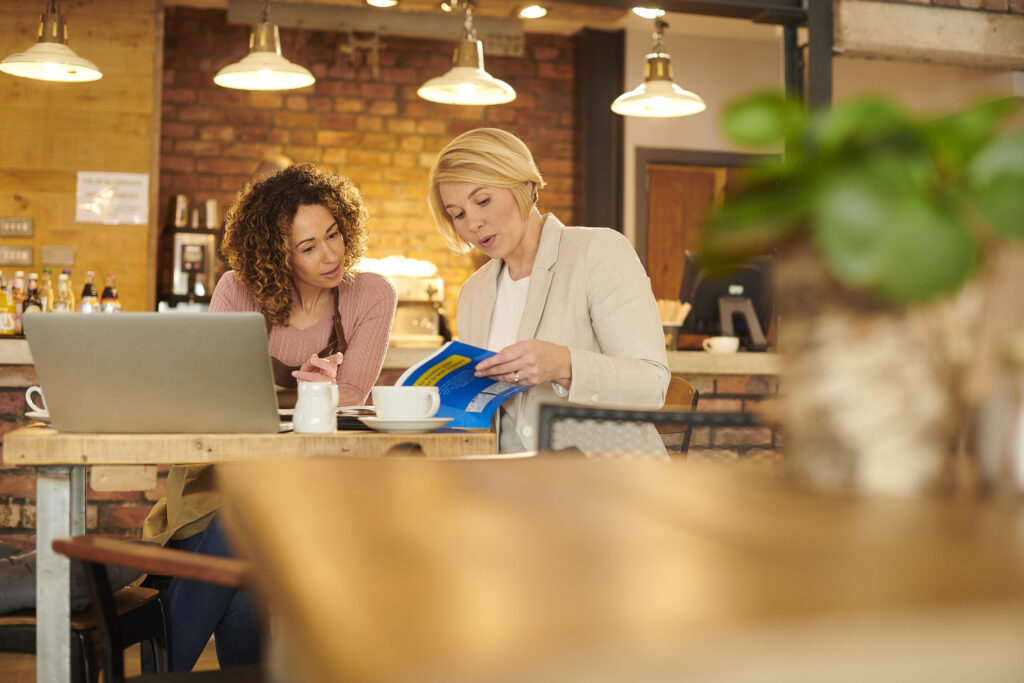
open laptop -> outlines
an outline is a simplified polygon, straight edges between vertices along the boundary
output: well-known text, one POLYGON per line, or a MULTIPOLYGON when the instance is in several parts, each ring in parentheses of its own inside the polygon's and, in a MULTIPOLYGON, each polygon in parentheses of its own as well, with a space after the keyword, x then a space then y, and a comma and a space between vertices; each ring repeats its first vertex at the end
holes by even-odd
POLYGON ((264 319, 259 313, 123 313, 113 314, 49 313, 24 316, 23 325, 53 427, 65 433, 278 433, 280 425, 264 319))

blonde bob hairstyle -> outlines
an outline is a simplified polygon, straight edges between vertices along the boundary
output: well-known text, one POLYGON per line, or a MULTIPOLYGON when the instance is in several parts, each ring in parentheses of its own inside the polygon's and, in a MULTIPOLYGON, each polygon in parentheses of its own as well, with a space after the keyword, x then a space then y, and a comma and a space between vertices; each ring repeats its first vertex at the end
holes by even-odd
POLYGON ((466 183, 510 190, 525 220, 538 201, 539 191, 545 184, 526 144, 513 134, 497 128, 478 128, 464 133, 452 140, 441 152, 431 168, 427 200, 436 228, 455 253, 468 253, 473 246, 461 238, 456 231, 441 199, 439 187, 442 183, 466 183))

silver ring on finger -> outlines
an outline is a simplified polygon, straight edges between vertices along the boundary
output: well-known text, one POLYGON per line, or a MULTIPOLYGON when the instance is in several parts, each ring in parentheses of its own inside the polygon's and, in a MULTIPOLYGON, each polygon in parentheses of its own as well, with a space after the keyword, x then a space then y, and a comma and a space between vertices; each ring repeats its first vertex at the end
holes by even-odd
POLYGON ((519 373, 518 369, 516 372, 515 370, 513 377, 514 383, 518 384, 520 379, 519 373))

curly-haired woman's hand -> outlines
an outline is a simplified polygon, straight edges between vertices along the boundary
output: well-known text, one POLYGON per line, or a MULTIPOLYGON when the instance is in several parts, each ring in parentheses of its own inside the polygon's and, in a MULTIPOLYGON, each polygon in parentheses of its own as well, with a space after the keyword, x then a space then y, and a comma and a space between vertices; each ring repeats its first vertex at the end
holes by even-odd
POLYGON ((315 355, 311 356, 309 360, 302 364, 299 370, 291 372, 298 381, 307 381, 336 383, 337 373, 344 357, 341 351, 325 358, 321 358, 315 355))

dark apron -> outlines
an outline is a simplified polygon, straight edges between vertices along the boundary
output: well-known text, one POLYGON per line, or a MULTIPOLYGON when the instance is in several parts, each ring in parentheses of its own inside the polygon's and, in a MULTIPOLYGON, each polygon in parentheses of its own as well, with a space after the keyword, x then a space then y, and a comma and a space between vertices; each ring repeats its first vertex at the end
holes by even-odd
MULTIPOLYGON (((279 387, 277 394, 279 408, 293 408, 297 398, 297 380, 291 373, 301 368, 301 364, 293 366, 287 365, 275 357, 271 356, 271 360, 275 384, 279 387)), ((338 289, 333 288, 333 325, 331 335, 326 346, 316 354, 322 358, 327 357, 337 352, 345 353, 347 346, 338 304, 338 289)), ((271 321, 265 316, 268 338, 272 325, 271 321)))

